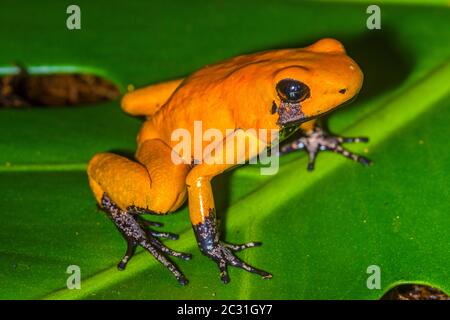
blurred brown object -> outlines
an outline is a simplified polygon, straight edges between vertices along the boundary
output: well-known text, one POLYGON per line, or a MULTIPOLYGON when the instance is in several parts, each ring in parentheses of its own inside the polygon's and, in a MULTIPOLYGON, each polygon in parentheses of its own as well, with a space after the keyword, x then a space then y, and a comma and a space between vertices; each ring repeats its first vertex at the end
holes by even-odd
POLYGON ((117 87, 111 82, 100 77, 91 75, 79 74, 30 75, 22 69, 19 74, 0 77, 0 107, 10 107, 17 108, 31 106, 68 106, 88 104, 112 100, 118 97, 120 93, 117 87))
POLYGON ((395 287, 385 294, 380 300, 450 300, 449 296, 443 292, 435 288, 429 286, 421 285, 410 284, 406 285, 400 285, 395 287))
POLYGON ((20 75, 9 75, 7 76, 0 77, 0 107, 24 107, 29 105, 25 99, 25 98, 20 96, 19 90, 20 82, 20 75))

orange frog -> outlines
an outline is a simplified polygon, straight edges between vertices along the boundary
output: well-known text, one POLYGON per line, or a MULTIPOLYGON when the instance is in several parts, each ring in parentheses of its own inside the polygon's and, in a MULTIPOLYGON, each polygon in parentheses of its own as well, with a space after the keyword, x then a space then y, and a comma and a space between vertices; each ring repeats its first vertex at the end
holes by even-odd
POLYGON ((232 128, 232 135, 243 137, 264 147, 270 147, 272 140, 261 139, 248 128, 274 130, 279 129, 282 133, 300 128, 302 134, 294 142, 280 148, 281 154, 300 149, 307 150, 310 159, 308 169, 312 170, 316 154, 321 150, 331 150, 364 164, 369 164, 369 160, 342 149, 341 142, 367 142, 367 138, 345 138, 329 135, 316 124, 316 118, 336 108, 356 96, 363 82, 363 75, 359 67, 346 53, 342 43, 333 39, 323 39, 305 48, 275 50, 240 56, 212 65, 206 66, 186 78, 154 85, 128 93, 123 98, 122 109, 133 116, 147 116, 137 139, 138 147, 134 160, 110 153, 98 153, 89 161, 88 172, 90 186, 100 207, 106 212, 127 241, 128 247, 125 255, 118 265, 119 270, 123 270, 139 244, 172 272, 181 284, 187 284, 187 279, 166 256, 172 256, 187 260, 192 256, 171 250, 161 242, 160 238, 177 239, 177 235, 152 229, 162 225, 142 218, 142 214, 166 214, 177 210, 188 197, 191 223, 201 252, 216 262, 219 268, 221 280, 225 283, 229 282, 227 265, 238 267, 266 278, 272 278, 271 274, 248 265, 236 256, 235 252, 261 245, 257 242, 237 245, 224 242, 220 237, 211 185, 212 178, 248 159, 255 157, 261 148, 240 152, 222 141, 218 143, 222 152, 234 153, 235 164, 206 161, 214 155, 208 152, 202 153, 202 159, 191 158, 188 162, 174 162, 174 147, 178 142, 171 139, 173 131, 182 128, 194 135, 194 122, 201 121, 204 129, 215 128, 229 139, 232 128))

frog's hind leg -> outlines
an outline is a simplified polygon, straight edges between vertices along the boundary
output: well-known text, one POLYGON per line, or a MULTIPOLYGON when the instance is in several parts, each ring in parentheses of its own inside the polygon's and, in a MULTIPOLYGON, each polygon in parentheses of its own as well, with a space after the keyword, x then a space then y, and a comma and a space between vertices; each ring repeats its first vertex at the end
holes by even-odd
POLYGON ((135 116, 151 116, 157 112, 164 104, 183 81, 185 79, 178 79, 152 85, 129 92, 123 98, 121 104, 123 110, 128 113, 135 116))
POLYGON ((183 164, 177 166, 171 161, 169 148, 160 140, 145 141, 140 147, 136 156, 137 161, 133 161, 124 157, 110 153, 97 154, 90 162, 88 168, 88 175, 91 188, 100 206, 114 223, 127 242, 127 250, 123 258, 119 263, 118 268, 123 270, 133 255, 135 250, 138 245, 145 249, 172 272, 181 284, 187 283, 186 278, 166 256, 172 256, 187 260, 192 257, 188 254, 177 252, 166 247, 159 239, 178 239, 177 235, 166 232, 160 232, 149 228, 161 226, 161 223, 151 222, 142 218, 142 214, 164 214, 176 210, 184 201, 186 197, 185 177, 188 171, 189 167, 183 164))
POLYGON ((143 222, 147 221, 133 214, 134 210, 123 211, 112 201, 106 193, 102 196, 102 207, 107 213, 127 242, 127 250, 124 256, 118 265, 118 270, 124 270, 127 264, 134 254, 136 247, 140 245, 156 258, 159 262, 172 272, 180 284, 185 285, 188 281, 179 269, 164 255, 168 255, 187 260, 191 259, 191 254, 181 253, 168 248, 160 241, 156 237, 160 237, 176 239, 175 235, 168 233, 159 233, 147 228, 146 230, 145 225, 156 225, 151 222, 143 222))

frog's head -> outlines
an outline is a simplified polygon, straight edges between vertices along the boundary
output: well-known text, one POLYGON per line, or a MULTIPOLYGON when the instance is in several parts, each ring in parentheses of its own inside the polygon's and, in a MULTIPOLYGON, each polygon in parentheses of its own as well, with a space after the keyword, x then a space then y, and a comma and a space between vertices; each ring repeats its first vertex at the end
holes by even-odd
POLYGON ((347 56, 344 48, 341 43, 333 39, 323 39, 310 46, 300 50, 281 68, 274 73, 273 82, 274 94, 272 113, 278 113, 277 125, 282 128, 300 124, 330 111, 355 97, 362 86, 363 75, 359 67, 351 58, 347 56))

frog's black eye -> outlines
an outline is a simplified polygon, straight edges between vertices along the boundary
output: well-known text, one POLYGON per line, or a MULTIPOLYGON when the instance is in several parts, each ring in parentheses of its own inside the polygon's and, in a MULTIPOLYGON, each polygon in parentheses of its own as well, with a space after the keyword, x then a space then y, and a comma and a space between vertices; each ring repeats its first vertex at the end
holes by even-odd
POLYGON ((279 81, 276 87, 277 92, 281 100, 286 102, 297 103, 306 99, 310 97, 310 91, 309 87, 305 84, 299 81, 292 79, 284 79, 279 81))

